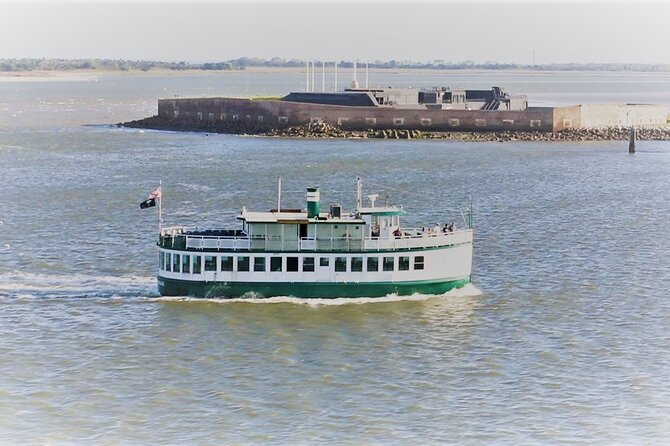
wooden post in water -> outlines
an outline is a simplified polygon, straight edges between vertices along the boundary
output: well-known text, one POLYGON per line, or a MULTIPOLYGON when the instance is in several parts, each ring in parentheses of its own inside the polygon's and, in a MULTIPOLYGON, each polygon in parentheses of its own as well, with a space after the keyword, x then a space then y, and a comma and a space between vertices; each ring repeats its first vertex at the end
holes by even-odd
POLYGON ((636 132, 635 127, 631 125, 630 129, 629 142, 629 153, 634 154, 635 152, 635 148, 636 132))

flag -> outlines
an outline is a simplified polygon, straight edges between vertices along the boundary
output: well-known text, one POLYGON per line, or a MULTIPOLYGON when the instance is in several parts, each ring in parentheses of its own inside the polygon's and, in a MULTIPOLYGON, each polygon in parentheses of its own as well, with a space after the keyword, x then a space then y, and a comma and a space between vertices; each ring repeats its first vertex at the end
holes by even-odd
POLYGON ((145 209, 147 208, 156 206, 156 200, 162 198, 162 191, 161 186, 159 186, 150 193, 148 199, 140 203, 140 209, 145 209))
POLYGON ((154 199, 158 198, 158 199, 162 198, 162 188, 163 187, 159 186, 149 194, 149 199, 154 199))
POLYGON ((156 201, 154 198, 150 198, 140 203, 140 209, 145 209, 147 208, 156 206, 156 201))

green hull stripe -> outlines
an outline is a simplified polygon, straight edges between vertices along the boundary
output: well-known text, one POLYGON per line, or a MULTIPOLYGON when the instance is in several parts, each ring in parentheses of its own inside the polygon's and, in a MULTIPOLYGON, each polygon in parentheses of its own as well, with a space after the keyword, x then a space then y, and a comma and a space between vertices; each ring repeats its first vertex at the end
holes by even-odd
POLYGON ((443 280, 425 281, 391 282, 361 283, 344 283, 314 282, 304 283, 296 282, 292 283, 282 282, 208 282, 185 281, 158 277, 158 288, 161 295, 166 296, 183 296, 233 298, 251 294, 255 297, 291 296, 303 298, 382 297, 391 294, 403 295, 420 294, 442 294, 454 288, 462 287, 470 282, 470 277, 447 281, 443 280))

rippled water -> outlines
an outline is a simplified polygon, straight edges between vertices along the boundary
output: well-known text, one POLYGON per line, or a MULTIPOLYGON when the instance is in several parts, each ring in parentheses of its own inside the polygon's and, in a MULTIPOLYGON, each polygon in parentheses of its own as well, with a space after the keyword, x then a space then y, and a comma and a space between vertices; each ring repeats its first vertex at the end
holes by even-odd
MULTIPOLYGON (((467 143, 420 141, 307 141, 87 127, 87 110, 74 108, 72 125, 50 125, 27 118, 0 131, 0 444, 317 444, 660 444, 670 439, 670 235, 670 144, 642 141, 635 156, 627 154, 627 143, 467 143), (263 209, 274 205, 276 176, 284 177, 284 206, 303 206, 305 185, 319 184, 324 202, 337 200, 352 208, 356 175, 401 190, 393 196, 409 210, 407 225, 433 223, 439 211, 472 200, 475 208, 476 241, 473 286, 438 297, 414 296, 408 299, 303 302, 286 296, 261 303, 158 298, 154 279, 156 219, 154 210, 140 211, 138 205, 161 178, 165 188, 165 223, 231 224, 242 205, 263 209)), ((0 92, 25 88, 21 103, 31 103, 44 91, 25 84, 0 84, 0 92)), ((53 88, 78 98, 78 83, 53 88)))

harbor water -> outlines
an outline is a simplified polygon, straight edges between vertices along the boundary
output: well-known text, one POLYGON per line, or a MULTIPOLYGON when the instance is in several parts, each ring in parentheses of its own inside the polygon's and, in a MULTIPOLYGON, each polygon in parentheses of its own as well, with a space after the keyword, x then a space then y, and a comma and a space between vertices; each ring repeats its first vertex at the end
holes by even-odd
MULTIPOLYGON (((153 115, 158 97, 201 95, 269 95, 297 88, 303 74, 234 74, 190 76, 101 76, 69 80, 0 80, 0 445, 240 444, 669 444, 670 428, 670 143, 639 141, 636 155, 627 154, 627 142, 503 143, 366 140, 299 140, 122 129, 104 125, 153 115), (283 207, 304 207, 305 187, 320 186, 322 202, 341 202, 347 211, 354 207, 356 176, 367 180, 366 193, 378 192, 407 209, 406 226, 432 226, 457 216, 459 206, 473 204, 476 233, 472 285, 445 295, 304 301, 287 296, 265 300, 204 300, 157 296, 157 209, 139 210, 139 203, 162 181, 165 225, 238 226, 235 217, 242 207, 263 210, 275 206, 278 176, 283 178, 283 207)), ((433 75, 413 78, 414 85, 506 86, 540 104, 587 96, 597 102, 670 102, 669 74, 588 74, 580 84, 575 74, 475 73, 472 78, 460 73, 455 81, 433 75)), ((409 74, 385 74, 384 85, 409 85, 409 74)))

